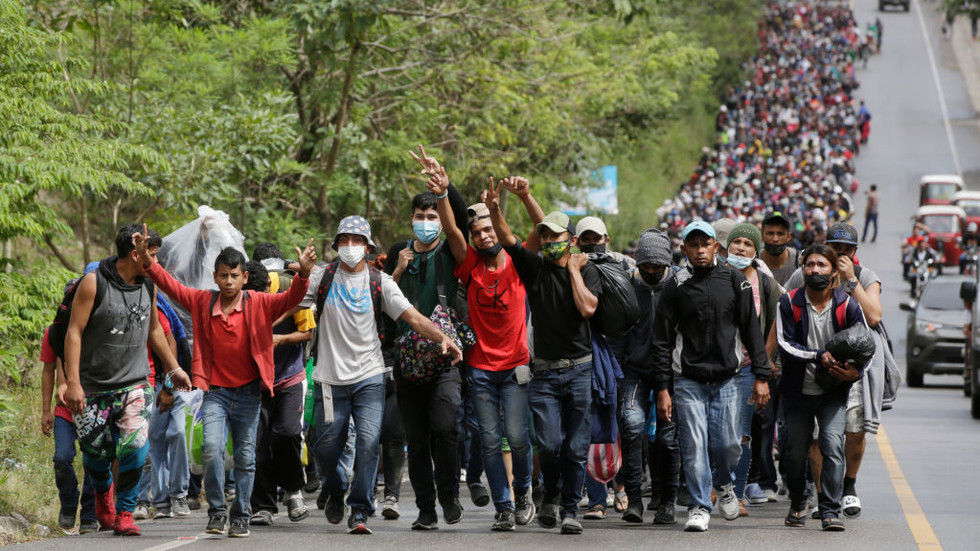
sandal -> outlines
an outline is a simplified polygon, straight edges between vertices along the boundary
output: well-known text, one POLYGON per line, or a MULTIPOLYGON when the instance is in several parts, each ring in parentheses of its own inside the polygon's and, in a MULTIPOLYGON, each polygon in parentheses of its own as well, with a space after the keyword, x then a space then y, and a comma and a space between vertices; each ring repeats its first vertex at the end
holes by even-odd
POLYGON ((600 505, 595 505, 588 509, 588 511, 584 514, 583 518, 587 520, 601 520, 606 518, 606 510, 604 505, 598 504, 600 505))
POLYGON ((832 531, 837 532, 846 530, 843 521, 836 517, 827 517, 822 519, 822 529, 825 531, 832 531))
POLYGON ((787 516, 785 517, 784 524, 789 527, 804 527, 806 522, 806 510, 799 511, 795 511, 791 510, 787 516))
POLYGON ((616 492, 614 498, 614 507, 615 511, 620 512, 624 512, 629 506, 629 501, 625 490, 621 490, 616 492))

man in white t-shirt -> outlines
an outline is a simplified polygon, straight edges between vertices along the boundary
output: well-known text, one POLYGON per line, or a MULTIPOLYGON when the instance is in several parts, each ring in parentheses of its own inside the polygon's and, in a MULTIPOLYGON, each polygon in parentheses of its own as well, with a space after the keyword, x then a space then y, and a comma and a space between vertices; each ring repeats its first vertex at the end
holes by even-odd
POLYGON ((339 262, 317 269, 313 274, 303 306, 316 304, 318 333, 316 345, 316 363, 312 378, 316 383, 314 412, 316 428, 311 447, 327 481, 322 491, 329 493, 324 512, 330 524, 339 524, 345 516, 344 494, 348 491, 348 481, 339 473, 338 462, 347 439, 349 423, 352 419, 356 427, 355 453, 357 458, 346 504, 351 510, 347 525, 350 534, 370 534, 366 519, 374 512, 373 495, 375 477, 379 461, 381 424, 385 398, 385 366, 381 350, 381 313, 407 323, 423 337, 442 344, 443 352, 454 357, 454 363, 462 359, 462 353, 452 340, 443 334, 434 324, 411 305, 391 277, 366 264, 364 256, 374 248, 369 223, 361 216, 348 216, 340 222, 332 247, 338 251, 339 262))

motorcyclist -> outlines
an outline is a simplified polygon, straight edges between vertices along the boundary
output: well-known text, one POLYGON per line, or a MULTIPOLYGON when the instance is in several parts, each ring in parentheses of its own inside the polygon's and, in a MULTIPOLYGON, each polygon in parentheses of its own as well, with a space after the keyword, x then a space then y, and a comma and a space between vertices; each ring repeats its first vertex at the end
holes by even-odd
POLYGON ((980 234, 978 234, 978 226, 976 222, 970 222, 967 226, 966 230, 962 236, 961 245, 962 252, 959 258, 959 270, 960 274, 964 274, 968 263, 973 263, 976 271, 977 254, 978 250, 978 243, 980 243, 980 234))
POLYGON ((918 281, 917 272, 917 268, 924 263, 937 263, 939 260, 939 254, 933 249, 929 247, 928 240, 924 237, 920 237, 915 244, 915 249, 911 252, 910 261, 914 268, 910 271, 909 276, 912 294, 916 295, 918 281))

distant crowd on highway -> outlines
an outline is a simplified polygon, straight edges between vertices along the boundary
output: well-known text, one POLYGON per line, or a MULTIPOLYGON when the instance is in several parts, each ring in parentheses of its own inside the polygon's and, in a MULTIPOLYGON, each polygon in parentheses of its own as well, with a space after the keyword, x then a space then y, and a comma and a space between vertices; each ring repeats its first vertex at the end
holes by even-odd
POLYGON ((355 214, 341 219, 330 243, 335 259, 321 262, 312 241, 285 253, 274 243, 261 243, 246 257, 243 238, 222 213, 201 207, 201 218, 165 238, 140 223, 122 227, 115 239, 116 255, 92 264, 84 276, 66 285, 64 300, 43 339, 42 430, 53 435, 61 527, 139 536, 138 520, 186 516, 207 501, 207 533, 248 538, 253 527, 308 518, 307 493, 332 525, 345 522, 350 534, 370 534, 372 518, 397 521, 405 460, 418 514, 409 527, 424 531, 449 526, 462 520, 461 485, 475 507, 494 507, 491 531, 513 531, 533 524, 573 535, 615 510, 627 523, 677 524, 676 506, 686 508, 685 531, 706 531, 714 512, 730 522, 786 495, 786 527, 803 528, 811 517, 824 531, 840 531, 863 511, 856 486, 867 433, 875 433, 899 383, 882 317, 879 277, 858 260, 859 234, 849 222, 854 156, 870 132, 870 113, 854 100, 856 51, 881 42, 881 28, 863 34, 846 7, 836 4, 771 4, 759 29, 761 49, 745 88, 734 90, 718 116, 719 142, 706 149, 694 176, 659 213, 661 224, 638 235, 626 254, 613 252, 605 221, 592 215, 574 222, 562 211, 543 212, 524 177, 490 178, 485 190, 467 202, 439 162, 422 149, 412 153, 427 183, 411 200, 411 238, 379 251, 369 221, 355 214), (501 211, 502 196, 517 196, 534 224, 528 236, 515 236, 501 211), (81 491, 72 466, 78 445, 85 471, 81 491))

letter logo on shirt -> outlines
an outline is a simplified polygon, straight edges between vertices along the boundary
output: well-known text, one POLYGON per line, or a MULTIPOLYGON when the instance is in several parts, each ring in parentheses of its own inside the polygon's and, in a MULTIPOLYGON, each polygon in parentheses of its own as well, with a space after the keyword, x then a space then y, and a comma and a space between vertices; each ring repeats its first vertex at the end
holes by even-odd
POLYGON ((507 304, 502 301, 507 292, 506 288, 501 291, 498 289, 500 281, 496 281, 492 286, 480 286, 477 292, 477 302, 481 307, 497 310, 508 311, 509 309, 507 304))

